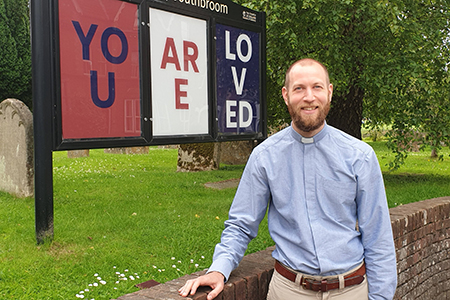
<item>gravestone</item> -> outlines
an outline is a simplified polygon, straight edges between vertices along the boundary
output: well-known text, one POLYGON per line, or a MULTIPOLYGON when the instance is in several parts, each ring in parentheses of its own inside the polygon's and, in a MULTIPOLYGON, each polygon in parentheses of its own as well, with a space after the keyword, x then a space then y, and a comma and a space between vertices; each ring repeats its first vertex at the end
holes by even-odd
POLYGON ((27 106, 19 100, 15 99, 7 99, 0 103, 0 190, 14 195, 18 197, 31 197, 34 193, 34 187, 33 134, 33 117, 27 106))
POLYGON ((138 146, 136 147, 124 147, 112 148, 108 148, 104 149, 104 153, 113 154, 148 154, 149 152, 149 147, 147 146, 138 146))
POLYGON ((85 157, 89 157, 89 149, 85 149, 83 150, 70 150, 67 152, 68 156, 68 158, 74 158, 85 157))

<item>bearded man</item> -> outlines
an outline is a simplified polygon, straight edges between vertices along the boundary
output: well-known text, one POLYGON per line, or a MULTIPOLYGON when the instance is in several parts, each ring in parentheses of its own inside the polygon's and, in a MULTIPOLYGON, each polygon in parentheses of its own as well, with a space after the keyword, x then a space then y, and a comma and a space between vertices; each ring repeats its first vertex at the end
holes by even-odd
POLYGON ((212 265, 204 276, 187 282, 178 292, 184 297, 195 293, 199 286, 209 286, 213 289, 208 295, 209 300, 213 299, 223 290, 224 284, 242 259, 248 244, 256 235, 261 221, 268 211, 269 232, 277 247, 272 254, 275 260, 274 273, 270 283, 267 300, 333 299, 338 300, 388 300, 394 297, 397 281, 395 249, 382 175, 375 153, 369 145, 327 124, 325 120, 330 108, 333 90, 326 67, 319 62, 311 59, 303 59, 294 63, 287 71, 282 94, 292 119, 291 126, 271 136, 253 150, 245 168, 222 234, 221 241, 215 248, 212 265))

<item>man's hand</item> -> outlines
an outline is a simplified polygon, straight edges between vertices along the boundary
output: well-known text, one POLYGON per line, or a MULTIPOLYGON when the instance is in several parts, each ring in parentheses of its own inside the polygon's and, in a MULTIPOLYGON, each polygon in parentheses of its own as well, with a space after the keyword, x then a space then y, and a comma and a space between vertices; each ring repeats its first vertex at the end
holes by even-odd
POLYGON ((195 294, 199 286, 210 286, 213 290, 208 294, 207 299, 210 300, 214 299, 224 288, 224 279, 225 279, 224 275, 219 272, 213 272, 204 275, 192 280, 188 280, 183 287, 179 288, 179 294, 184 297, 186 297, 190 294, 191 296, 195 294))

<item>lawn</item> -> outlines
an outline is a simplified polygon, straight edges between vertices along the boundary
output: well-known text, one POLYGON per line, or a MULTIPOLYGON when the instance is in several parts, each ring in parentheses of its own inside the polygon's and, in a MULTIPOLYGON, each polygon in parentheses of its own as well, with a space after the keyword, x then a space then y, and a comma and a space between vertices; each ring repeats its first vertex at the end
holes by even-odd
MULTIPOLYGON (((55 233, 54 242, 36 245, 34 226, 34 200, 30 198, 20 199, 0 192, 0 299, 111 299, 136 290, 135 284, 152 279, 161 283, 208 267, 211 262, 214 245, 218 242, 235 189, 215 190, 204 187, 204 183, 220 181, 240 177, 244 166, 223 166, 215 171, 192 173, 176 173, 177 151, 173 149, 162 149, 151 146, 149 154, 134 155, 106 154, 101 150, 90 150, 90 157, 71 159, 67 158, 67 152, 55 152, 53 166, 55 233)), ((446 150, 443 162, 429 158, 429 152, 411 153, 402 169, 390 173, 385 165, 392 159, 383 142, 371 143, 376 151, 384 174, 388 199, 390 207, 431 198, 450 195, 450 151, 446 150)), ((265 220, 261 226, 260 234, 250 245, 249 252, 258 251, 272 245, 265 220)))
POLYGON ((443 154, 444 159, 431 158, 431 150, 410 153, 403 166, 398 170, 394 172, 389 172, 388 163, 393 160, 393 156, 387 149, 384 142, 369 142, 376 152, 383 172, 385 183, 388 202, 389 206, 392 207, 422 200, 445 196, 450 196, 450 152, 449 148, 443 149, 440 154, 443 154))

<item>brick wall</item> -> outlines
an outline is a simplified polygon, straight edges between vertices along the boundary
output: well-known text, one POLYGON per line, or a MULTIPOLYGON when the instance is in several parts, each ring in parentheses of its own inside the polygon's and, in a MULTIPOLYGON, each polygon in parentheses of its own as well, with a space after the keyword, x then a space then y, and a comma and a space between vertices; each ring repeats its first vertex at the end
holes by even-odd
MULTIPOLYGON (((397 253, 398 279, 398 287, 394 300, 435 300, 450 299, 450 197, 444 197, 414 203, 397 207, 390 209, 391 219, 397 253)), ((273 270, 274 261, 270 255, 274 247, 270 247, 263 251, 245 256, 238 268, 233 272, 223 291, 216 299, 221 300, 253 300, 266 299, 268 286, 273 270)), ((178 300, 184 299, 205 300, 209 288, 201 288, 194 296, 186 298, 178 296, 177 290, 183 285, 186 280, 202 275, 206 271, 201 271, 146 289, 120 297, 116 300, 151 300, 155 299, 178 300)))
POLYGON ((398 281, 398 286, 395 299, 433 300, 450 299, 450 197, 445 197, 427 200, 397 207, 390 209, 391 219, 397 253, 398 281))

